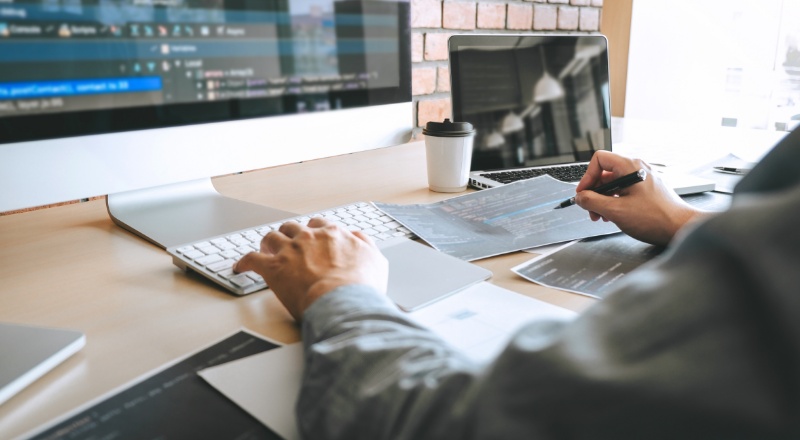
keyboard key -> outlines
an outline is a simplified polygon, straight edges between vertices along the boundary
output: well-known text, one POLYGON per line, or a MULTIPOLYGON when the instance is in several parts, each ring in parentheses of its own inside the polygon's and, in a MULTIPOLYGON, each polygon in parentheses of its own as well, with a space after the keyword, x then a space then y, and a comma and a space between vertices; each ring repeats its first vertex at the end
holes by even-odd
POLYGON ((231 269, 224 269, 216 273, 218 276, 227 280, 228 279, 232 277, 238 275, 231 269))
POLYGON ((221 250, 227 250, 234 249, 238 246, 236 244, 226 241, 223 243, 221 243, 217 245, 221 250))
POLYGON ((235 258, 236 259, 240 258, 242 254, 238 252, 235 250, 226 250, 220 253, 221 256, 227 259, 231 259, 235 258))
POLYGON ((246 273, 245 271, 246 276, 252 280, 257 283, 264 283, 264 279, 260 275, 256 273, 251 271, 247 271, 246 273))
POLYGON ((231 259, 228 259, 215 263, 207 265, 208 270, 215 273, 227 269, 231 269, 236 261, 237 260, 231 259))
POLYGON ((199 250, 193 250, 191 251, 183 252, 183 254, 186 258, 193 259, 199 258, 204 256, 207 255, 199 250))
POLYGON ((199 258, 195 260, 196 263, 202 266, 207 266, 207 265, 222 261, 224 260, 224 258, 217 254, 212 254, 204 257, 199 258))
POLYGON ((235 252, 241 255, 244 255, 257 250, 257 249, 253 247, 248 245, 249 246, 242 246, 235 249, 235 252))
POLYGON ((222 251, 221 250, 221 249, 215 246, 208 246, 198 249, 201 251, 205 254, 208 255, 212 255, 217 254, 222 251))
POLYGON ((246 274, 242 273, 229 278, 229 281, 235 285, 241 288, 249 286, 255 283, 252 279, 248 278, 246 274))
POLYGON ((231 239, 230 241, 233 245, 238 246, 248 245, 252 242, 251 241, 245 238, 240 236, 241 237, 231 239))

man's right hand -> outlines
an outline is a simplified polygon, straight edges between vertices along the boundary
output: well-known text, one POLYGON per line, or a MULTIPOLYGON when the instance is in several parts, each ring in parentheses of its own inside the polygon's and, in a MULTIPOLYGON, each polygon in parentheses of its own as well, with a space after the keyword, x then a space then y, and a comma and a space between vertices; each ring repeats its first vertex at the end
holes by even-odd
POLYGON ((261 275, 279 299, 296 320, 300 321, 306 309, 320 297, 338 287, 354 284, 368 285, 383 293, 387 291, 388 277, 388 262, 376 245, 369 237, 361 232, 351 232, 321 218, 312 218, 307 226, 294 222, 286 222, 276 231, 272 231, 263 238, 260 252, 252 252, 242 257, 234 267, 234 271, 241 272, 252 270, 261 275))
POLYGON ((672 190, 665 185, 651 169, 649 165, 639 159, 632 159, 607 151, 597 151, 591 159, 587 171, 577 186, 576 204, 589 211, 592 221, 602 220, 614 222, 621 230, 632 237, 645 242, 658 245, 667 245, 678 230, 691 220, 699 216, 701 212, 686 203, 672 190), (649 172, 645 180, 622 190, 614 196, 602 195, 589 190, 597 186, 643 168, 649 172))

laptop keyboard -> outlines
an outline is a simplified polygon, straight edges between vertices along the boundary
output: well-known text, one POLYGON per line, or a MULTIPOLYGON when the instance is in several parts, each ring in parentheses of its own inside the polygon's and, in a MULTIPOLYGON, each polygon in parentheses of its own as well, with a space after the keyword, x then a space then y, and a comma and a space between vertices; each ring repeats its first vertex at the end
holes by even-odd
POLYGON ((549 175, 558 180, 569 182, 576 182, 580 180, 588 168, 588 164, 577 164, 575 165, 541 168, 494 172, 479 174, 483 177, 505 184, 540 176, 545 175, 549 175))
POLYGON ((250 271, 239 274, 233 272, 232 267, 244 254, 259 250, 261 241, 264 235, 279 228, 281 224, 290 221, 306 224, 312 217, 320 217, 339 224, 352 231, 360 231, 371 236, 376 242, 395 237, 415 238, 414 234, 370 203, 359 202, 352 204, 338 207, 251 228, 168 248, 167 252, 173 257, 173 263, 182 269, 196 272, 236 295, 248 294, 268 287, 261 276, 250 271))

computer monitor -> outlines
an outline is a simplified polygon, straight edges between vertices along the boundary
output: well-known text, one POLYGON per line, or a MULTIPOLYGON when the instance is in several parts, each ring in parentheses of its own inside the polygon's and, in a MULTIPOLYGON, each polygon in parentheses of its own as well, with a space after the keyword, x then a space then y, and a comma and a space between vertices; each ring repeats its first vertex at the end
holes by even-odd
POLYGON ((409 139, 412 126, 409 7, 407 1, 291 0, 9 0, 0 5, 0 212, 107 194, 109 214, 119 224, 164 247, 264 223, 292 214, 222 197, 212 187, 210 177, 399 144, 409 139))

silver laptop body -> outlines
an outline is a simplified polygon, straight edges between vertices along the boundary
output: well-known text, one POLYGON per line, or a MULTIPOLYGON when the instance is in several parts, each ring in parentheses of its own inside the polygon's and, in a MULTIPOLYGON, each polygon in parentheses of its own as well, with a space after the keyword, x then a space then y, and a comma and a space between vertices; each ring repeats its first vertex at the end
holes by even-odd
POLYGON ((85 343, 85 337, 83 333, 73 330, 57 329, 6 323, 0 323, 0 370, 0 405, 4 402, 79 350, 85 343))

